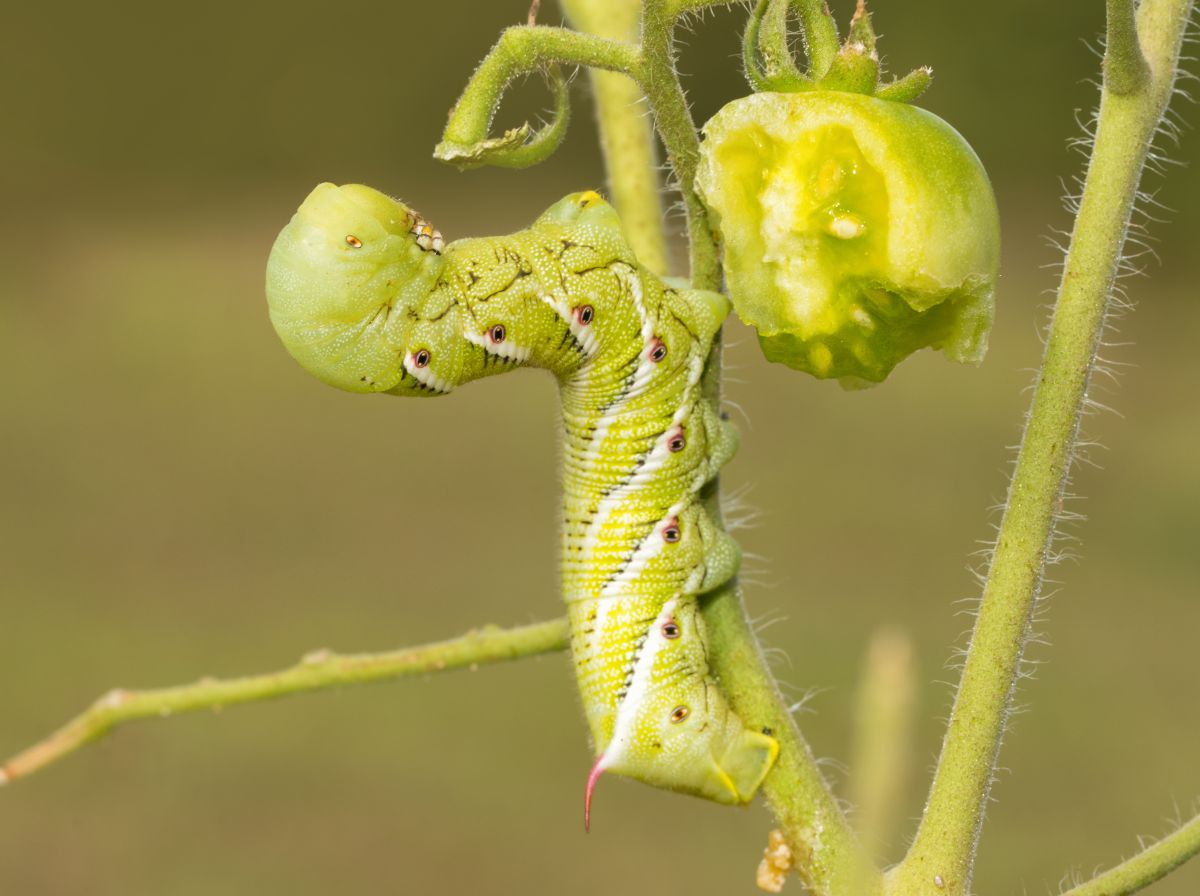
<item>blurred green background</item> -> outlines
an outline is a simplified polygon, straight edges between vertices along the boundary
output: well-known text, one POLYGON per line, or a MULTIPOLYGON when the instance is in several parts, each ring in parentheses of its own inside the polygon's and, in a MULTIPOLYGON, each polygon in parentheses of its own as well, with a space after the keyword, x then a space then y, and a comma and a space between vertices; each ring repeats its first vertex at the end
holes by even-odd
MULTIPOLYGON (((536 171, 456 173, 429 158, 448 108, 501 27, 524 19, 527 1, 253 5, 221 0, 186 8, 132 0, 114 5, 8 6, 0 16, 0 371, 0 755, 28 745, 110 686, 153 686, 282 667, 312 648, 381 649, 445 637, 480 622, 517 623, 557 615, 555 387, 534 373, 480 383, 443 402, 405 402, 340 394, 307 377, 283 352, 268 325, 261 283, 270 241, 317 181, 362 181, 405 197, 452 238, 517 229, 564 192, 603 185, 583 77, 575 82, 576 119, 564 150, 536 171)), ((760 806, 739 812, 612 779, 601 784, 590 837, 579 824, 588 750, 568 662, 559 657, 135 726, 0 794, 0 892, 5 894, 414 893, 748 893, 770 820, 760 806)), ((978 548, 991 534, 1021 424, 1058 255, 1045 238, 1070 223, 1058 197, 1083 164, 1065 145, 1094 101, 1103 2, 973 4, 877 0, 876 21, 892 71, 930 63, 939 77, 924 103, 961 129, 992 171, 1005 222, 1005 264, 992 352, 981 369, 959 369, 928 353, 903 365, 885 386, 853 395, 764 363, 744 328, 732 326, 730 398, 745 411, 743 447, 726 480, 761 517, 741 538, 755 559, 747 599, 791 695, 815 691, 801 722, 820 756, 847 759, 854 689, 868 637, 883 622, 911 631, 920 663, 920 722, 907 813, 916 818, 949 703, 953 651, 964 644, 978 548)), ((1159 834, 1200 795, 1200 614, 1197 236, 1200 232, 1200 174, 1193 165, 1146 181, 1170 211, 1144 278, 1128 281, 1139 309, 1119 324, 1120 389, 1099 382, 1098 399, 1120 410, 1088 420, 1094 466, 1077 469, 1079 561, 1057 566, 1031 659, 1046 663, 1021 688, 979 860, 979 893, 1045 893, 1071 870, 1088 872, 1134 850, 1137 834, 1159 834)), ((743 10, 708 17, 685 36, 682 63, 698 120, 745 91, 735 56, 743 10)), ((1157 886, 1163 896, 1200 892, 1199 863, 1157 886)), ((508 106, 508 124, 546 104, 533 83, 508 106)), ((1200 159, 1194 130, 1170 157, 1200 159)), ((842 792, 852 770, 826 766, 842 792)))

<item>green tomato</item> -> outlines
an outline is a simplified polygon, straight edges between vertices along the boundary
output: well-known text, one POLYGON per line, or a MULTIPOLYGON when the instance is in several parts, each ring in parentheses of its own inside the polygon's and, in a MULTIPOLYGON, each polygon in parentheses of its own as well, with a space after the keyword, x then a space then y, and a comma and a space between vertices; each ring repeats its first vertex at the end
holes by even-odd
POLYGON ((920 348, 932 346, 958 362, 979 363, 986 349, 999 261, 999 220, 993 193, 980 161, 962 137, 941 119, 920 108, 857 94, 821 90, 791 93, 759 93, 730 102, 705 125, 702 160, 696 184, 721 233, 728 292, 739 317, 756 328, 765 357, 824 378, 841 378, 844 384, 882 381, 899 361, 920 348))

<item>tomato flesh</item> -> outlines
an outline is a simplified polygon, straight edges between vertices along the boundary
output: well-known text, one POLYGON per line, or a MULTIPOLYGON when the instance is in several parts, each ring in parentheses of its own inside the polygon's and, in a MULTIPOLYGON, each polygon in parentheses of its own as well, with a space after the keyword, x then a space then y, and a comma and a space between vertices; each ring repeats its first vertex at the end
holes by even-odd
POLYGON ((998 263, 999 229, 994 197, 978 159, 954 129, 922 109, 854 94, 814 91, 802 93, 752 95, 729 104, 706 125, 702 164, 696 184, 720 227, 729 294, 740 317, 757 328, 765 356, 822 378, 837 377, 848 383, 881 381, 902 358, 925 346, 940 348, 957 361, 977 362, 985 351, 998 263))

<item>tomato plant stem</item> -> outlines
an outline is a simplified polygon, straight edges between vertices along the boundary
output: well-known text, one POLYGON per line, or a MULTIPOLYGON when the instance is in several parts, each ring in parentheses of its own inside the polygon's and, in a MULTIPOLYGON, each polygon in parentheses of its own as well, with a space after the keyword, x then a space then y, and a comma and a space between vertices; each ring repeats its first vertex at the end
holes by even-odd
POLYGON ((642 23, 642 87, 653 111, 655 125, 663 141, 675 180, 674 186, 681 192, 686 213, 691 282, 698 288, 717 290, 721 288, 719 259, 715 236, 706 209, 695 192, 694 183, 699 157, 699 138, 675 66, 674 32, 677 16, 670 10, 668 0, 644 0, 642 23))
POLYGON ((337 654, 324 649, 310 653, 294 666, 276 672, 225 680, 206 678, 192 684, 151 690, 113 690, 96 700, 89 708, 47 738, 18 754, 0 767, 0 785, 30 775, 130 721, 166 717, 199 710, 219 710, 227 706, 348 685, 368 683, 475 666, 564 650, 569 636, 565 618, 508 629, 486 626, 446 641, 381 653, 337 654))
POLYGON ((1113 94, 1124 95, 1135 92, 1145 85, 1149 77, 1149 68, 1138 39, 1133 0, 1107 0, 1107 30, 1104 63, 1104 83, 1106 90, 1113 94))
MULTIPOLYGON (((635 81, 616 73, 591 68, 589 72, 596 109, 600 138, 612 201, 620 215, 625 233, 640 263, 660 276, 669 273, 669 263, 663 226, 664 215, 652 127, 642 92, 635 81)), ((632 42, 637 40, 640 17, 640 0, 561 0, 561 6, 574 28, 605 38, 632 42)))
POLYGON ((890 874, 890 894, 968 894, 974 855, 1006 720, 1054 534, 1055 523, 1077 442, 1078 430, 1145 160, 1173 90, 1180 48, 1192 0, 1144 0, 1137 16, 1137 31, 1151 74, 1141 87, 1125 94, 1103 89, 1094 144, 1028 420, 974 630, 930 795, 915 841, 903 863, 890 874))
POLYGON ((1091 880, 1065 891, 1061 896, 1126 896, 1142 889, 1159 879, 1200 852, 1200 816, 1196 816, 1173 832, 1122 863, 1100 874, 1091 880))
MULTIPOLYGON (((712 670, 735 711, 747 725, 769 729, 780 743, 780 756, 761 787, 796 857, 796 868, 811 891, 818 894, 852 894, 866 896, 879 890, 881 880, 866 858, 781 695, 747 619, 736 580, 704 597, 703 615, 710 634, 712 670)), ((687 210, 692 283, 699 288, 721 288, 718 248, 707 211, 695 191, 700 142, 674 64, 673 33, 677 18, 664 0, 644 0, 642 30, 643 84, 687 210)), ((721 346, 717 341, 705 372, 704 389, 711 400, 719 401, 721 386, 721 346)), ((705 495, 705 506, 716 522, 721 523, 719 480, 712 481, 705 495)))

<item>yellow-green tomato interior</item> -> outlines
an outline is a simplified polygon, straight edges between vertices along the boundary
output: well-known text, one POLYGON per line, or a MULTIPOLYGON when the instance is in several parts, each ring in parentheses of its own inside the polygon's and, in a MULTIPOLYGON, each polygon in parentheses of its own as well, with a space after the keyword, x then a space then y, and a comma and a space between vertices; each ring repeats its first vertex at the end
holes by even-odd
POLYGON ((766 357, 818 375, 879 381, 906 355, 927 345, 942 348, 957 361, 979 361, 985 347, 998 259, 998 223, 993 196, 980 164, 963 139, 940 119, 913 107, 845 93, 810 92, 790 94, 759 94, 732 102, 708 123, 698 187, 717 220, 722 235, 728 288, 737 313, 758 330, 766 357))

